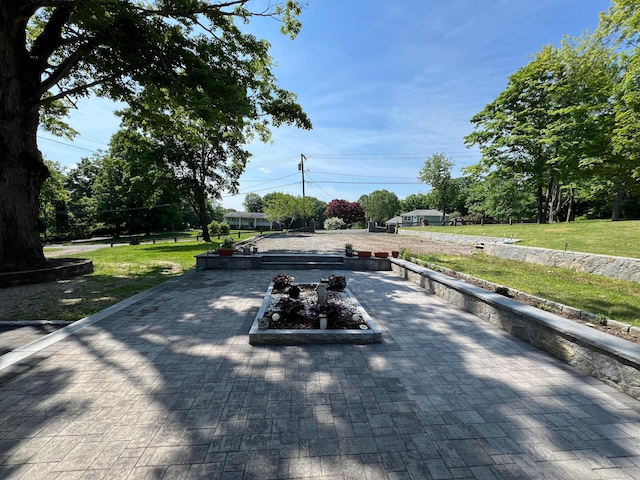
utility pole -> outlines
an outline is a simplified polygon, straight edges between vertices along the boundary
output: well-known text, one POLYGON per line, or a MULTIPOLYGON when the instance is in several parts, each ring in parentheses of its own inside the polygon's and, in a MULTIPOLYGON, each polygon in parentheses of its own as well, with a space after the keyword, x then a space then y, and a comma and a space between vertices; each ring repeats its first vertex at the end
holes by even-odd
POLYGON ((305 198, 305 188, 304 169, 304 162, 306 158, 301 152, 301 160, 298 166, 298 168, 301 172, 302 176, 302 197, 305 198))

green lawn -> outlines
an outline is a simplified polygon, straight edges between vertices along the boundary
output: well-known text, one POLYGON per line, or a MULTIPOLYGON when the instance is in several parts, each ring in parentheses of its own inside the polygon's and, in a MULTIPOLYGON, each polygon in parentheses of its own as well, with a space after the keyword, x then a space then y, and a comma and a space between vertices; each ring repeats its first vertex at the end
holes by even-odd
POLYGON ((578 309, 605 316, 629 324, 640 326, 640 283, 624 281, 557 268, 500 259, 480 253, 469 256, 447 255, 417 256, 423 261, 477 277, 537 296, 571 306, 578 309))
MULTIPOLYGON (((32 319, 78 320, 141 292, 195 267, 195 255, 217 249, 219 241, 208 243, 193 240, 178 243, 168 242, 164 243, 106 247, 86 253, 74 254, 67 257, 88 258, 93 259, 94 273, 68 281, 57 282, 60 289, 54 296, 50 293, 35 293, 22 300, 19 306, 3 315, 1 320, 32 319)), ((255 233, 242 233, 241 240, 255 236, 255 233)), ((233 237, 237 240, 237 234, 233 237)))
MULTIPOLYGON (((197 241, 202 238, 201 230, 189 230, 185 231, 178 231, 154 233, 147 235, 132 235, 142 243, 150 243, 154 241, 159 242, 172 242, 177 238, 179 242, 191 240, 197 241)), ((122 244, 128 244, 131 236, 125 236, 106 238, 98 240, 88 240, 76 242, 83 245, 97 245, 122 244)), ((211 239, 215 242, 222 239, 227 236, 231 236, 236 240, 253 236, 257 233, 253 231, 249 232, 244 230, 231 230, 229 234, 225 235, 212 235, 211 239)), ((67 243, 68 246, 74 243, 67 243)), ((271 232, 263 232, 266 234, 271 232)))
POLYGON ((590 220, 567 223, 547 224, 513 224, 472 225, 452 227, 421 227, 415 229, 431 232, 436 232, 499 237, 515 237, 522 240, 518 245, 546 248, 558 250, 570 250, 582 252, 640 258, 640 221, 626 221, 614 222, 603 220, 590 220))

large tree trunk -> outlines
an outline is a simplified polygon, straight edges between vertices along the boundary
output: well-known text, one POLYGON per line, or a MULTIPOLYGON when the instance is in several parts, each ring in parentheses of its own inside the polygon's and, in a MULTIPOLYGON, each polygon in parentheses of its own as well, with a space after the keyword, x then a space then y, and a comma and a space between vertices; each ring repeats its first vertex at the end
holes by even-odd
POLYGON ((619 221, 621 213, 622 202, 624 198, 626 191, 622 181, 616 181, 616 190, 613 204, 611 221, 619 221))
POLYGON ((48 170, 44 164, 35 144, 35 134, 38 128, 29 128, 29 122, 21 121, 7 121, 4 111, 0 113, 0 269, 18 269, 24 267, 41 265, 45 263, 39 232, 38 220, 39 216, 39 194, 43 183, 48 176, 48 170))
POLYGON ((575 188, 570 188, 569 192, 568 205, 567 210, 566 221, 567 223, 575 220, 575 188))
POLYGON ((544 206, 544 201, 543 190, 542 185, 538 184, 536 193, 537 209, 537 224, 544 224, 546 219, 545 215, 544 206))
POLYGON ((0 270, 15 269, 45 264, 38 227, 40 190, 49 173, 37 148, 37 131, 39 122, 38 99, 33 97, 39 82, 39 74, 31 68, 28 55, 24 48, 24 38, 20 36, 20 24, 6 20, 17 16, 10 10, 21 2, 2 2, 0 9, 0 55, 3 67, 0 72, 0 270))
POLYGON ((552 180, 549 186, 548 203, 548 223, 557 223, 559 219, 561 200, 561 186, 559 181, 552 179, 552 180))
POLYGON ((202 231, 203 241, 207 242, 211 242, 210 234, 209 234, 207 218, 206 205, 206 198, 203 196, 199 196, 198 201, 197 199, 198 205, 198 213, 200 224, 202 231))

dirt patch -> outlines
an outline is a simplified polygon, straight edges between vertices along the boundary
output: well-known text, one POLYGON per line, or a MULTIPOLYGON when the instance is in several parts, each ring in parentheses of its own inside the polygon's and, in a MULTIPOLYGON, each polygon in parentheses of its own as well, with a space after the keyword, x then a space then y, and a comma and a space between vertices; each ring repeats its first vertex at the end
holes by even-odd
POLYGON ((470 255, 477 252, 476 247, 457 244, 433 241, 417 237, 388 234, 376 234, 360 235, 356 234, 348 235, 340 235, 343 241, 341 247, 344 248, 344 243, 352 243, 354 250, 366 250, 374 252, 382 251, 383 252, 400 251, 405 248, 416 254, 422 254, 426 255, 435 254, 445 254, 470 255))

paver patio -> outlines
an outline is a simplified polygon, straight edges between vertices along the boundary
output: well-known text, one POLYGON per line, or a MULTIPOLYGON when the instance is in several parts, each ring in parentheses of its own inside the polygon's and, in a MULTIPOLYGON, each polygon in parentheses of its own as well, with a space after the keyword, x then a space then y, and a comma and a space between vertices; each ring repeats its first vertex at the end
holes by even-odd
MULTIPOLYGON (((0 478, 47 479, 165 479, 199 478, 220 479, 320 478, 325 479, 531 478, 640 478, 640 403, 597 380, 580 374, 570 367, 389 272, 333 272, 347 275, 349 288, 382 328, 384 343, 369 345, 249 346, 247 333, 275 271, 203 271, 193 272, 39 352, 33 367, 0 386, 0 478)), ((295 272, 297 282, 311 282, 332 273, 325 271, 295 272)))

